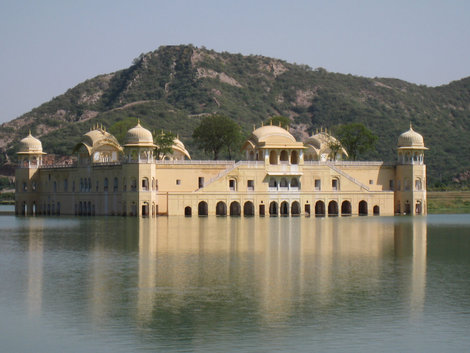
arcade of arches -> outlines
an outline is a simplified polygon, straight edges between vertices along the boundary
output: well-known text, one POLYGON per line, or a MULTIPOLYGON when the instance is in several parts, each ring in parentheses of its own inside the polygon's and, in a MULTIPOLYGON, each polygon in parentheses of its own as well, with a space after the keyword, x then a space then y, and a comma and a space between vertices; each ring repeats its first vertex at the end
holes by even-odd
MULTIPOLYGON (((267 204, 260 204, 258 208, 258 213, 255 215, 255 204, 251 201, 246 201, 242 203, 235 201, 228 203, 224 201, 218 201, 215 205, 214 214, 218 216, 254 216, 256 215, 263 216, 267 215, 272 216, 298 216, 303 215, 308 216, 325 217, 350 216, 354 215, 365 216, 369 214, 380 215, 380 207, 377 205, 369 206, 368 201, 362 200, 357 204, 356 213, 353 213, 353 206, 350 200, 345 200, 340 203, 335 200, 331 200, 327 202, 321 200, 311 203, 308 200, 304 205, 302 214, 302 207, 300 201, 281 200, 283 201, 272 201, 267 204)), ((209 215, 209 203, 205 201, 200 201, 197 206, 197 216, 205 216, 209 215)), ((193 213, 191 205, 184 208, 184 216, 192 216, 193 213)))

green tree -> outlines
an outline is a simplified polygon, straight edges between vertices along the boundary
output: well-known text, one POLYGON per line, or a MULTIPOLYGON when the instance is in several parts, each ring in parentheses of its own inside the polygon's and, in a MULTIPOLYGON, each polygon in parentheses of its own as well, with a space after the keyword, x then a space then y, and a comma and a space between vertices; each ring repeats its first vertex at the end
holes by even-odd
POLYGON ((284 129, 288 129, 289 125, 291 124, 291 120, 287 117, 283 116, 274 116, 266 120, 266 124, 271 124, 276 126, 280 126, 284 128, 284 129))
POLYGON ((123 144, 128 130, 136 126, 138 119, 133 117, 128 117, 126 118, 121 120, 115 123, 110 127, 109 132, 116 137, 117 140, 122 144, 123 144))
POLYGON ((226 148, 230 160, 232 157, 232 153, 240 144, 242 135, 240 126, 234 121, 225 115, 217 114, 205 117, 195 129, 193 133, 193 137, 197 145, 207 153, 213 153, 213 160, 217 160, 222 149, 226 148))
POLYGON ((335 134, 343 146, 349 154, 349 159, 356 160, 359 155, 375 148, 375 144, 378 138, 374 133, 361 123, 350 123, 348 124, 339 125, 333 129, 335 134))
POLYGON ((339 152, 340 152, 342 148, 342 144, 337 139, 331 138, 328 142, 328 146, 330 150, 330 156, 331 160, 335 161, 339 152))
POLYGON ((154 138, 155 143, 157 146, 155 149, 155 154, 157 158, 158 159, 162 159, 167 155, 169 155, 173 153, 173 149, 172 148, 174 140, 176 136, 173 133, 169 132, 164 132, 162 129, 154 138))

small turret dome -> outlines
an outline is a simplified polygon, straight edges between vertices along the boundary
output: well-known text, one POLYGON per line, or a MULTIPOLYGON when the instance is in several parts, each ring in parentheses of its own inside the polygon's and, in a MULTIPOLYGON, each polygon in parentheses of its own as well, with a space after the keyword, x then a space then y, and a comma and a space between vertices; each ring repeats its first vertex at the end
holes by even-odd
POLYGON ((153 137, 151 132, 141 126, 139 121, 135 127, 128 130, 125 140, 125 147, 156 147, 153 142, 153 137))
POLYGON ((20 139, 18 155, 19 154, 44 154, 42 148, 42 144, 40 140, 36 138, 31 135, 31 132, 29 132, 29 135, 21 140, 20 139))
POLYGON ((401 149, 405 148, 408 149, 425 149, 423 136, 420 134, 414 131, 411 125, 410 124, 410 129, 407 131, 401 134, 398 139, 398 148, 401 149))

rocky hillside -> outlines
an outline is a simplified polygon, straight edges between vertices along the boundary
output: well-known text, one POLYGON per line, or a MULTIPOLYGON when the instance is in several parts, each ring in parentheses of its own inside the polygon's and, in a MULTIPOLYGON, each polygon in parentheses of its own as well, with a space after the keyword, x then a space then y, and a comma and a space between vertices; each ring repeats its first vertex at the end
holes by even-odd
POLYGON ((217 112, 226 114, 239 122, 248 134, 254 124, 258 125, 272 115, 285 115, 292 119, 291 131, 300 139, 320 127, 328 127, 347 122, 362 122, 380 137, 376 150, 363 158, 394 160, 396 140, 399 134, 407 129, 411 121, 417 131, 423 134, 428 147, 427 158, 430 183, 447 182, 470 169, 470 77, 438 87, 419 86, 395 79, 379 78, 367 78, 328 72, 324 69, 292 64, 273 58, 216 52, 191 46, 164 46, 153 52, 140 55, 129 68, 114 73, 98 76, 82 83, 26 114, 0 126, 0 146, 3 163, 7 157, 13 159, 19 139, 27 134, 29 129, 42 139, 45 152, 67 155, 83 133, 96 123, 103 124, 120 139, 138 117, 147 128, 170 130, 179 134, 194 157, 206 157, 192 145, 191 133, 203 115, 217 112))

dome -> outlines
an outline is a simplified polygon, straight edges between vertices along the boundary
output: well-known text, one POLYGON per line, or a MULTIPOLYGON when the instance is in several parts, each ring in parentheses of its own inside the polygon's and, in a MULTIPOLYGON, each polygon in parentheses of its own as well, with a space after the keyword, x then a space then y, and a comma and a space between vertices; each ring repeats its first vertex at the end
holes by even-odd
POLYGON ((20 140, 18 154, 44 154, 42 148, 42 144, 40 140, 32 136, 30 131, 28 136, 20 140))
POLYGON ((127 133, 125 139, 125 145, 123 146, 130 147, 156 147, 153 142, 153 137, 151 132, 141 126, 139 121, 135 127, 130 129, 127 133))
POLYGON ((305 160, 310 160, 314 158, 324 159, 332 153, 332 145, 338 145, 338 151, 336 151, 334 158, 343 158, 343 156, 347 157, 348 153, 341 144, 335 137, 331 135, 326 131, 321 131, 307 138, 304 143, 307 148, 305 155, 305 160))
POLYGON ((82 142, 90 146, 91 147, 95 147, 104 144, 109 144, 117 146, 119 146, 119 144, 116 138, 111 134, 102 129, 96 129, 88 132, 83 135, 82 142))
POLYGON ((116 138, 111 134, 101 127, 96 127, 83 135, 81 141, 75 146, 73 151, 76 152, 83 146, 87 149, 89 154, 91 154, 98 149, 103 149, 110 148, 118 151, 122 151, 122 148, 116 138))
POLYGON ((410 129, 407 131, 401 134, 398 139, 398 148, 403 149, 403 148, 410 149, 408 148, 421 149, 425 149, 424 143, 423 136, 413 130, 411 125, 410 124, 410 129))
POLYGON ((318 149, 320 149, 330 145, 332 143, 339 143, 339 142, 336 138, 329 134, 325 131, 320 132, 307 138, 305 141, 306 144, 309 144, 318 149))
POLYGON ((256 142, 279 143, 295 143, 296 141, 294 137, 285 129, 281 127, 277 126, 267 125, 268 126, 263 126, 253 131, 250 140, 255 140, 256 142))
POLYGON ((175 153, 176 152, 180 152, 184 157, 185 155, 188 159, 192 159, 191 158, 183 143, 177 138, 176 137, 173 141, 173 145, 172 148, 174 151, 174 155, 175 153))
POLYGON ((184 143, 183 145, 182 141, 177 138, 176 137, 173 141, 173 148, 178 148, 182 150, 186 149, 185 148, 184 143))

